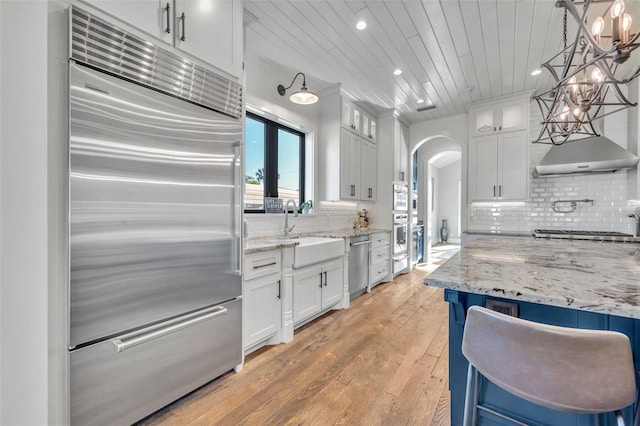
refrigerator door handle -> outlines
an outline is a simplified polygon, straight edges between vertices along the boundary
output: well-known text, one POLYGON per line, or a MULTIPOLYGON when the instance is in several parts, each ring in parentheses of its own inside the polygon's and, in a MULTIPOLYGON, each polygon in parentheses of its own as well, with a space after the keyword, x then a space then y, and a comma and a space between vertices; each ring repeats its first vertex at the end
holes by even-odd
POLYGON ((236 211, 232 212, 233 222, 234 236, 233 240, 235 245, 232 256, 233 258, 233 262, 234 274, 240 276, 242 275, 241 267, 242 268, 241 262, 243 251, 243 231, 243 218, 240 213, 243 207, 242 202, 242 193, 243 189, 241 164, 242 164, 242 141, 237 141, 233 143, 234 151, 234 184, 235 188, 233 193, 234 201, 233 208, 236 211))
POLYGON ((122 352, 127 349, 134 347, 175 332, 192 326, 219 316, 226 315, 228 311, 224 306, 219 305, 171 321, 159 326, 158 325, 152 326, 115 338, 112 342, 115 348, 116 352, 122 352))

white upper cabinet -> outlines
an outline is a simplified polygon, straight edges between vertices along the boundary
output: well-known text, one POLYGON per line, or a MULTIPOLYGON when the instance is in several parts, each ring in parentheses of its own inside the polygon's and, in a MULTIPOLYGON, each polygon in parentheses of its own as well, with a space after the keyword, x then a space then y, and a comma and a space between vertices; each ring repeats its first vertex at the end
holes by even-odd
POLYGON ((362 112, 362 127, 361 134, 364 139, 373 142, 377 141, 377 132, 376 134, 377 126, 376 119, 368 113, 362 112))
POLYGON ((84 2, 92 5, 149 34, 154 37, 163 41, 168 44, 172 44, 174 32, 174 4, 173 0, 127 0, 84 0, 84 2))
POLYGON ((365 139, 362 139, 361 152, 361 174, 360 181, 361 183, 360 198, 365 201, 376 201, 377 191, 377 149, 374 143, 365 139))
POLYGON ((175 47, 233 76, 240 77, 243 72, 243 24, 241 0, 94 0, 83 0, 86 2, 145 32, 168 45, 175 47))
POLYGON ((233 75, 242 75, 243 50, 242 35, 243 31, 242 4, 240 0, 175 0, 176 22, 175 46, 233 75))
POLYGON ((472 138, 469 149, 469 183, 468 188, 470 201, 506 201, 523 200, 527 199, 529 174, 527 134, 525 130, 472 138))
POLYGON ((377 148, 375 143, 377 128, 377 118, 370 113, 362 110, 349 98, 343 92, 339 86, 335 86, 322 94, 320 102, 321 112, 319 135, 319 158, 318 163, 320 180, 319 185, 320 199, 333 201, 342 200, 375 202, 377 195, 377 184, 378 180, 377 171, 378 162, 377 157, 377 148), (366 136, 362 133, 366 128, 366 136))
POLYGON ((361 196, 360 174, 361 168, 361 164, 362 142, 360 137, 342 128, 341 135, 340 160, 340 198, 350 200, 359 200, 361 196))
POLYGON ((394 119, 394 173, 393 180, 407 183, 408 175, 408 129, 396 119, 394 119))
POLYGON ((473 136, 509 131, 522 130, 528 128, 529 106, 529 96, 518 99, 497 103, 487 104, 481 107, 475 107, 470 109, 470 135, 473 136))
POLYGON ((361 132, 361 124, 362 114, 360 109, 352 102, 344 97, 342 99, 342 126, 354 132, 359 133, 361 132))

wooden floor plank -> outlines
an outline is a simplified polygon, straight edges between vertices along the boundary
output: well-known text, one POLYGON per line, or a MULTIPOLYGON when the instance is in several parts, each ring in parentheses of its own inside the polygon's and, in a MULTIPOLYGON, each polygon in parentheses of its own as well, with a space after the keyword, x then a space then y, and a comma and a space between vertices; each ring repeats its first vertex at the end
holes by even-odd
POLYGON ((333 311, 296 330, 292 343, 262 348, 247 357, 242 373, 228 373, 142 421, 143 425, 414 425, 449 425, 449 403, 447 377, 448 308, 441 289, 424 286, 423 281, 428 269, 419 267, 411 273, 398 276, 394 281, 376 286, 371 292, 355 299, 348 310, 333 311))

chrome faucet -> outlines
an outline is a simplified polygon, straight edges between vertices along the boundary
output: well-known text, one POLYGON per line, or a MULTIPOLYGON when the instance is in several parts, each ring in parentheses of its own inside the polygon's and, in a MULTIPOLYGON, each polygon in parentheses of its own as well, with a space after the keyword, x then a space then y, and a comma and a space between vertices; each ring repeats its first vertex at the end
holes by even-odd
POLYGON ((286 236, 295 228, 295 224, 290 227, 288 225, 288 208, 290 203, 293 203, 293 207, 294 215, 296 218, 298 215, 298 211, 296 203, 297 202, 293 199, 288 199, 285 205, 285 216, 284 235, 286 236))

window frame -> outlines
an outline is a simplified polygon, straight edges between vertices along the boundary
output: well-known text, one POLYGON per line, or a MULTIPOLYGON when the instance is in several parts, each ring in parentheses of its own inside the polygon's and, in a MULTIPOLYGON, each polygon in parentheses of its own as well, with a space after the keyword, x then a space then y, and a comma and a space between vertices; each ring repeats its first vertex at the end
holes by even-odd
MULTIPOLYGON (((299 184, 300 200, 305 201, 305 162, 306 134, 302 132, 254 113, 246 111, 245 124, 247 118, 263 123, 265 127, 264 184, 264 188, 263 197, 278 197, 278 131, 282 130, 300 137, 299 156, 299 184)), ((248 210, 244 208, 244 192, 243 195, 243 210, 245 214, 262 213, 266 212, 263 204, 263 209, 254 209, 248 210)), ((243 170, 244 178, 246 183, 246 163, 243 170)), ((245 150, 246 148, 246 136, 245 134, 245 150)), ((290 208, 288 212, 293 212, 290 208)))

